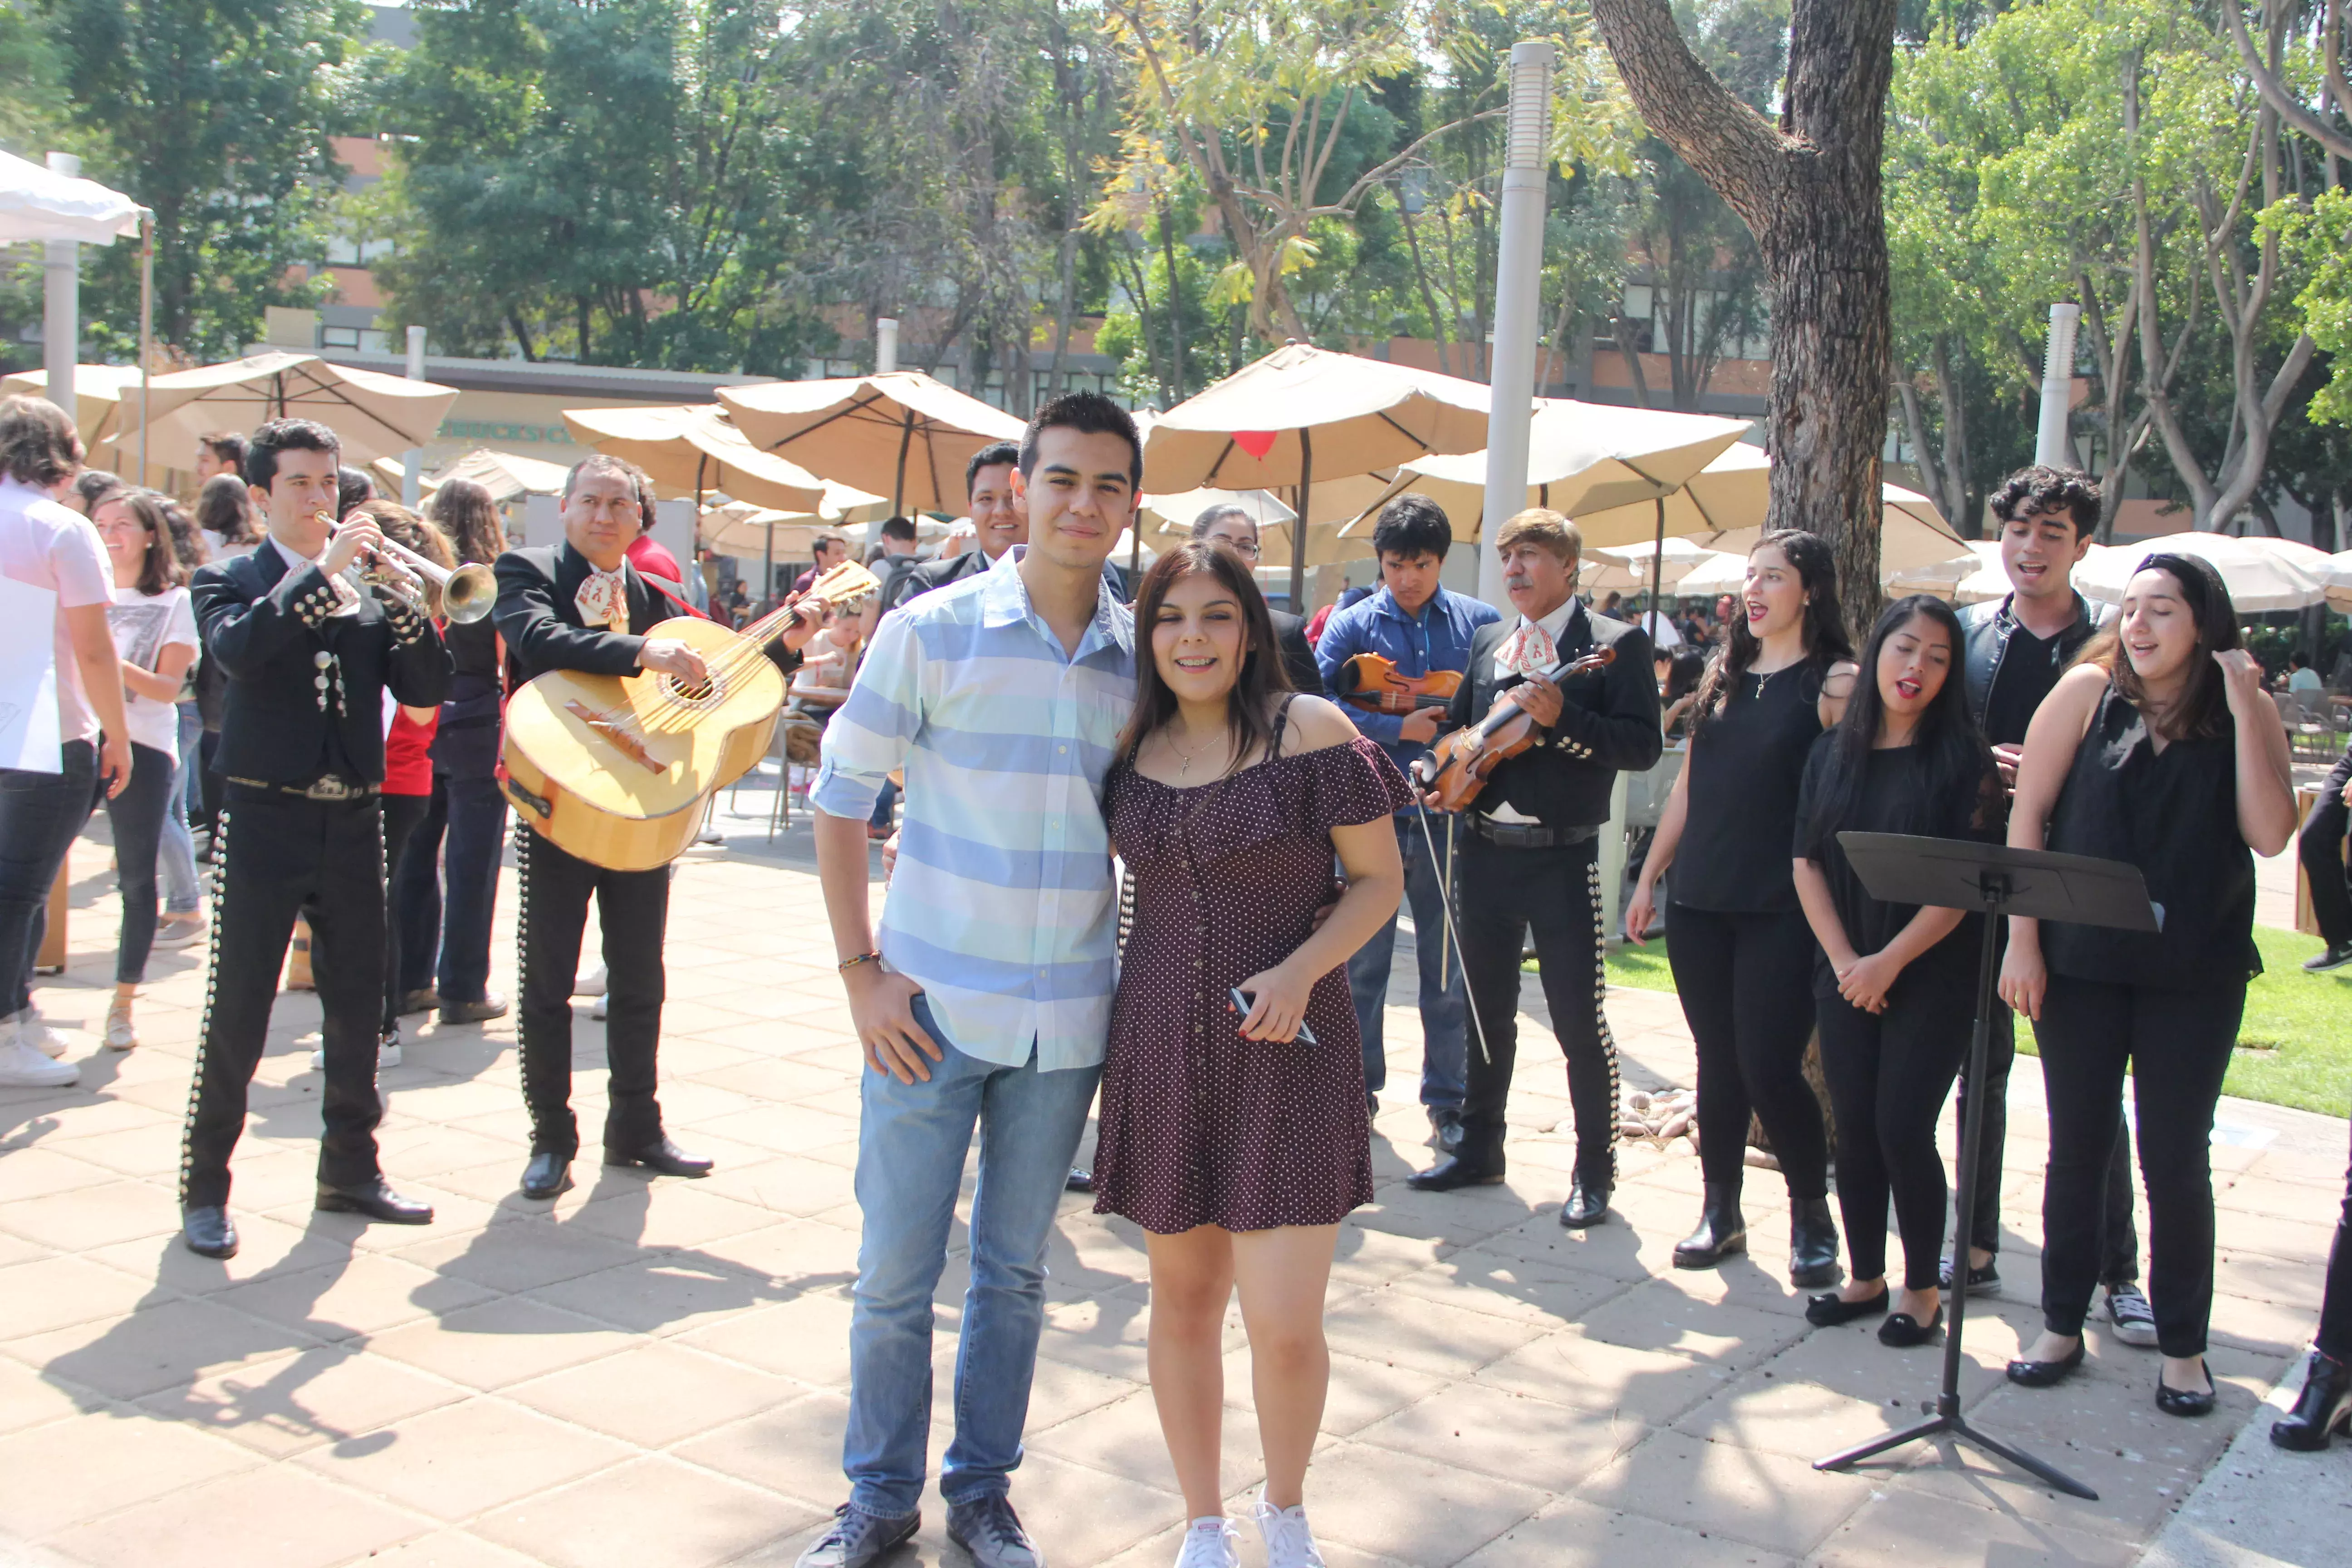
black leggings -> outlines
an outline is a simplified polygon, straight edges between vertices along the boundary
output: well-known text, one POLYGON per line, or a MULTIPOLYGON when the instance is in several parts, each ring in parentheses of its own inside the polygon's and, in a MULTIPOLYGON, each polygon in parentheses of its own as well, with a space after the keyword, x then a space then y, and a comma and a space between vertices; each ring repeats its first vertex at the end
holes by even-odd
POLYGON ((2331 1249, 2315 1347, 2336 1361, 2352 1361, 2352 1169, 2347 1170, 2346 1196, 2331 1249))
POLYGON ((119 795, 104 800, 102 780, 99 788, 111 828, 121 902, 116 981, 126 985, 142 983, 158 925, 157 858, 164 816, 172 802, 178 759, 173 754, 133 742, 131 777, 119 795))
POLYGON ((432 800, 429 795, 383 794, 382 797, 383 852, 387 908, 384 929, 383 995, 380 1030, 388 1033, 396 1027, 403 998, 400 925, 393 907, 394 890, 398 886, 397 870, 412 832, 425 816, 432 800))
POLYGON ((2050 1121, 2050 1155, 2045 1184, 2042 1302, 2045 1327, 2053 1334, 2080 1335, 2100 1269, 2100 1221, 2127 1063, 2131 1068, 2139 1158, 2149 1206, 2148 1293, 2163 1354, 2181 1359, 2204 1353, 2213 1287, 2215 1226, 2209 1152, 2213 1116, 2242 1015, 2244 984, 2199 989, 2154 989, 2054 975, 2050 977, 2037 1029, 2050 1121))
POLYGON ((1838 1191, 1853 1277, 1864 1282, 1885 1274, 1886 1223, 1890 1195, 1903 1245, 1905 1288, 1922 1291, 1937 1288, 1948 1193, 1944 1165, 1937 1145, 1937 1122, 1970 1039, 1973 1025, 1970 978, 1937 954, 1925 973, 1915 963, 1897 979, 1882 1014, 1864 1013, 1834 993, 1815 997, 1822 1062, 1835 1112, 1838 1191))
POLYGON ((1827 1144, 1818 1100, 1802 1074, 1802 1056, 1815 1023, 1811 990, 1814 942, 1802 910, 1727 913, 1695 910, 1675 902, 1669 910, 1669 961, 1697 1053, 1697 1111, 1704 1181, 1736 1190, 1741 1185, 1750 1112, 1760 1118, 1792 1198, 1826 1196, 1827 1144))

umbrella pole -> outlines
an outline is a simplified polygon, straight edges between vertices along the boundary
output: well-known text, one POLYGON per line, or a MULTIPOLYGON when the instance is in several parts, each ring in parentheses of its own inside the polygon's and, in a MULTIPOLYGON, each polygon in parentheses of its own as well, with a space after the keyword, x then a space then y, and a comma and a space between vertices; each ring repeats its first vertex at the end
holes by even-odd
POLYGON ((1654 550, 1649 613, 1652 618, 1649 629, 1654 645, 1657 631, 1661 628, 1660 590, 1665 521, 1664 498, 1661 496, 1654 500, 1656 514, 1656 530, 1654 550))
POLYGON ((910 411, 902 421, 902 437, 898 458, 892 500, 892 511, 894 515, 903 515, 903 496, 907 463, 913 427, 913 416, 910 411))
POLYGON ((1306 544, 1312 478, 1312 452, 1311 431, 1302 426, 1299 433, 1301 450, 1301 467, 1296 513, 1290 530, 1293 558, 1290 570, 1289 609, 1292 615, 1303 615, 1306 544))
POLYGON ((152 287, 153 267, 152 213, 143 216, 142 223, 141 277, 141 400, 140 481, 143 485, 151 481, 149 468, 152 341, 152 287))
POLYGON ((761 599, 764 601, 774 594, 773 563, 773 543, 774 523, 772 519, 766 525, 765 549, 763 559, 763 581, 761 599))

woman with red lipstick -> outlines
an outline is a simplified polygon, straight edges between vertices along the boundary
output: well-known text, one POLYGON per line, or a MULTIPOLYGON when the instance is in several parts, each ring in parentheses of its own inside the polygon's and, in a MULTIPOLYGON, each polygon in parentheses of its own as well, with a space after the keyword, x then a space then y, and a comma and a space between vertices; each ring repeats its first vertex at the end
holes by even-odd
POLYGON ((1790 1277, 1800 1288, 1836 1282, 1839 1239, 1827 1198, 1828 1150, 1820 1108, 1801 1065, 1812 1025, 1813 938, 1798 899, 1787 849, 1795 834, 1801 782, 1812 742, 1842 716, 1856 673, 1840 619, 1834 560, 1829 542, 1811 533, 1786 529, 1767 534, 1751 552, 1740 605, 1702 681, 1692 709, 1692 740, 1625 914, 1627 940, 1642 942, 1654 915, 1656 881, 1672 864, 1669 959, 1697 1051, 1696 1096, 1706 1204, 1699 1227, 1674 1249, 1677 1268, 1709 1268, 1747 1247, 1740 1196, 1750 1110, 1769 1137, 1791 1200, 1790 1277))
POLYGON ((2200 558, 2157 552, 2147 557, 2126 586, 2120 621, 2094 638, 2033 716, 2018 773, 2009 844, 2126 861, 2138 868, 2163 918, 2159 932, 2136 932, 2012 917, 2000 987, 2003 1000, 2035 1023, 2051 1122, 2044 1197, 2043 1331, 2006 1371, 2010 1381, 2032 1387, 2057 1384, 2084 1363, 2083 1325, 2096 1281, 2103 1191, 2127 1067, 2133 1079, 2138 1150, 2149 1207, 2149 1291, 2164 1362, 2155 1401, 2167 1415, 2200 1416, 2214 1408, 2214 1387, 2204 1363, 2216 1242, 2209 1149, 2215 1109, 2259 956, 2251 939, 2256 892, 2253 854, 2279 854, 2297 825, 2288 743, 2219 574, 2200 558))
POLYGON ((1823 1064, 1836 1115, 1838 1188, 1852 1273, 1843 1289, 1810 1299, 1806 1318, 1824 1327, 1895 1310, 1878 1329, 1880 1342, 1900 1349, 1929 1342, 1942 1324, 1938 1268, 1948 1193, 1936 1129, 1970 1036, 1980 918, 1948 910, 1884 904, 1871 897, 1853 872, 1836 837, 1844 830, 1991 839, 2005 800, 1997 763, 1970 714, 1959 664, 1964 639, 1958 616, 1939 599, 1919 595, 1895 603, 1880 617, 1860 663, 1866 673, 1840 724, 1813 743, 1801 791, 1793 850, 1794 886, 1819 945, 1812 982, 1823 1064), (1899 1303, 1892 1301, 1885 1277, 1886 1222, 1892 1197, 1906 1271, 1899 1303))

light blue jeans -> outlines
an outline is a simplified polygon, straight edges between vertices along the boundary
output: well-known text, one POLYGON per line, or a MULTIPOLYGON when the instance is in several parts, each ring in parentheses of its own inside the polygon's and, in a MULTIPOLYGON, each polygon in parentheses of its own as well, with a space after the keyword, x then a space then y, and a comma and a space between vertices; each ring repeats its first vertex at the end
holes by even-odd
POLYGON ((202 906, 202 891, 195 863, 184 798, 195 773, 193 764, 204 730, 194 702, 179 704, 176 766, 170 796, 165 805, 159 844, 159 863, 165 913, 180 914, 196 911, 202 906))
POLYGON ((965 1160, 978 1125, 981 1160, 970 1225, 971 1272, 954 1377, 955 1435, 943 1461, 940 1491, 951 1505, 1005 1490, 1018 1464, 1043 1315, 1045 1247, 1099 1077, 1099 1068, 1039 1071, 1034 1053, 1017 1069, 980 1060, 957 1050, 919 997, 915 1018, 945 1052, 928 1081, 904 1085, 888 1073, 865 1072, 856 1191, 864 1220, 851 1331, 852 1389, 844 1457, 855 1507, 893 1520, 917 1511, 925 1482, 931 1413, 933 1299, 944 1265, 965 1160))

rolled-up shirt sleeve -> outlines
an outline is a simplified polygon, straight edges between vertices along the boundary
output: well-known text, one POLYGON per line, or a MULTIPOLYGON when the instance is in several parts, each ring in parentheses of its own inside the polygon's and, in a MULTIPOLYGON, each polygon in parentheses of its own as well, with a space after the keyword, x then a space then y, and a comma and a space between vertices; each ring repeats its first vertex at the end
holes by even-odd
POLYGON ((816 809, 836 817, 868 818, 889 773, 904 765, 922 724, 925 655, 921 640, 907 616, 885 616, 855 678, 849 696, 826 726, 818 773, 807 794, 816 809))

